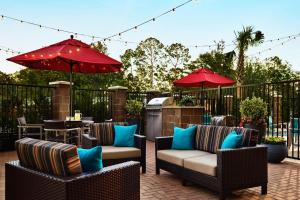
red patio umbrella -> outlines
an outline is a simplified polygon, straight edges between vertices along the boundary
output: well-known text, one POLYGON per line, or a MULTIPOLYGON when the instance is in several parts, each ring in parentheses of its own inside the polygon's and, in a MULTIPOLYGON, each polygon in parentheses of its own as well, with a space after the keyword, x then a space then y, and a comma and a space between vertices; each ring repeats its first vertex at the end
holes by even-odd
POLYGON ((184 87, 212 87, 225 86, 229 86, 235 84, 235 81, 225 77, 207 68, 202 68, 195 70, 190 74, 184 77, 173 82, 175 86, 184 87))
POLYGON ((39 49, 26 53, 13 57, 6 59, 8 60, 33 69, 48 70, 70 72, 70 114, 72 117, 72 73, 98 73, 119 72, 121 69, 122 63, 107 56, 101 53, 87 44, 75 39, 74 40, 72 35, 71 38, 40 49, 39 49))

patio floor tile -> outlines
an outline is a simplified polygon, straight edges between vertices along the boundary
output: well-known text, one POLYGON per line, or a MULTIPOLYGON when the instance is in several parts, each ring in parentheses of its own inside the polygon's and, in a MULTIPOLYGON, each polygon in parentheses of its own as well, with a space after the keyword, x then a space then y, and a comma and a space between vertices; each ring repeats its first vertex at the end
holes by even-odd
MULTIPOLYGON (((154 143, 150 142, 147 142, 147 174, 141 174, 141 199, 146 200, 158 199, 171 200, 176 199, 181 200, 218 199, 218 195, 211 191, 200 186, 192 185, 186 186, 182 186, 181 181, 174 175, 162 170, 160 175, 155 175, 154 143)), ((287 162, 283 162, 282 164, 269 164, 268 168, 269 174, 268 195, 260 195, 260 188, 258 187, 237 191, 232 193, 229 199, 241 199, 245 200, 252 199, 262 199, 266 200, 273 199, 295 200, 300 199, 300 165, 287 162)), ((15 152, 0 152, 0 200, 4 200, 4 163, 10 160, 16 159, 17 157, 15 152)))

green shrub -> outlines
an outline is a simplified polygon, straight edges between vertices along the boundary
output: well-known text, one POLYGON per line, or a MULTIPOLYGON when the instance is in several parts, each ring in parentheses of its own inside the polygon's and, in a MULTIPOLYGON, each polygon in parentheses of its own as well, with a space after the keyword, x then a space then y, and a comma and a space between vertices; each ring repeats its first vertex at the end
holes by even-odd
POLYGON ((125 109, 127 112, 127 114, 132 115, 140 115, 141 112, 143 108, 143 103, 141 101, 135 100, 127 100, 125 107, 125 109))
POLYGON ((265 117, 267 114, 267 103, 266 103, 260 98, 253 97, 252 99, 247 98, 241 102, 240 106, 240 110, 241 114, 244 119, 251 119, 255 121, 265 117))
POLYGON ((273 145, 279 144, 283 144, 284 146, 285 142, 284 138, 280 137, 266 137, 264 143, 267 144, 275 144, 273 145))
POLYGON ((191 96, 186 96, 182 97, 182 98, 179 102, 179 106, 195 106, 196 102, 195 104, 195 98, 191 96))

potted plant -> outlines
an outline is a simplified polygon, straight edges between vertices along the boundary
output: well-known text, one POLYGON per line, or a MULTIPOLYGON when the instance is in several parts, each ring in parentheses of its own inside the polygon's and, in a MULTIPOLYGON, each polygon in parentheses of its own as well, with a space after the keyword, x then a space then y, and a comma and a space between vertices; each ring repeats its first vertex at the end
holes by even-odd
POLYGON ((267 150, 268 156, 268 162, 273 163, 279 163, 287 156, 288 150, 286 145, 286 141, 281 137, 266 137, 262 145, 260 146, 265 146, 269 149, 267 150))
POLYGON ((141 101, 135 100, 127 100, 125 107, 126 112, 126 123, 127 121, 128 125, 132 125, 136 124, 137 126, 137 132, 139 135, 140 131, 141 117, 141 112, 143 108, 143 103, 141 101))
POLYGON ((179 106, 195 106, 195 98, 191 96, 186 96, 182 97, 182 98, 179 102, 179 106))
POLYGON ((259 131, 258 140, 259 145, 262 141, 266 133, 266 129, 267 125, 265 121, 265 118, 267 114, 267 103, 266 103, 260 98, 253 97, 252 99, 247 98, 241 102, 240 106, 240 110, 243 121, 243 126, 246 128, 250 128, 255 129, 259 131))

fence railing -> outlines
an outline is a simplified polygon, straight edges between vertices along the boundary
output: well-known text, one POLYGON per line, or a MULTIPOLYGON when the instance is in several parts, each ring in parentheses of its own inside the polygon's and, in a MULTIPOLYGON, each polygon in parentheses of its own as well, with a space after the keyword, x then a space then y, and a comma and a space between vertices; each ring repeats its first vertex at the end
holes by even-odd
POLYGON ((80 110, 80 111, 83 115, 83 117, 93 117, 94 121, 97 122, 102 122, 104 121, 112 118, 112 114, 111 95, 112 91, 106 90, 102 90, 80 89, 74 89, 73 96, 73 103, 74 101, 73 108, 75 110, 80 110))
POLYGON ((12 146, 12 142, 16 136, 17 130, 17 122, 16 118, 21 116, 25 116, 28 122, 33 123, 41 123, 45 119, 52 119, 52 88, 54 87, 48 86, 22 85, 18 84, 9 84, 1 83, 0 86, 0 148, 7 148, 12 146))
POLYGON ((229 115, 234 116, 236 126, 239 126, 241 121, 240 106, 240 102, 248 97, 260 97, 268 104, 267 109, 268 113, 266 119, 267 126, 266 131, 266 136, 280 136, 286 139, 289 150, 289 157, 300 159, 300 127, 300 80, 295 80, 291 81, 286 81, 275 83, 267 83, 252 85, 248 85, 207 89, 195 91, 186 91, 174 93, 174 98, 178 101, 185 96, 190 96, 194 97, 196 104, 204 106, 204 114, 213 116, 220 115, 229 115))

